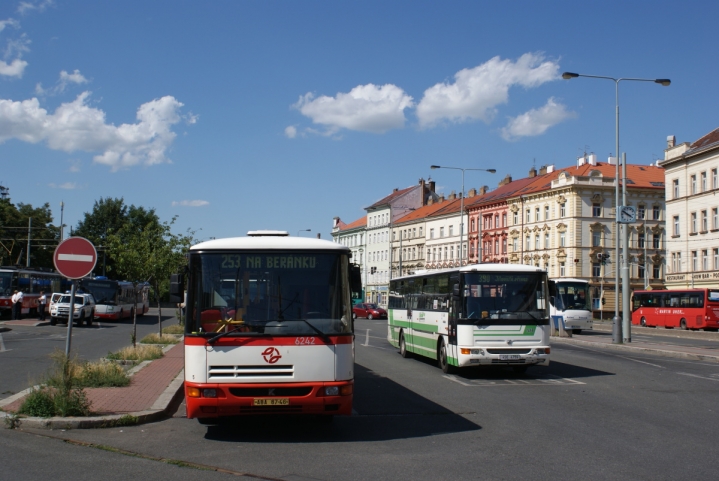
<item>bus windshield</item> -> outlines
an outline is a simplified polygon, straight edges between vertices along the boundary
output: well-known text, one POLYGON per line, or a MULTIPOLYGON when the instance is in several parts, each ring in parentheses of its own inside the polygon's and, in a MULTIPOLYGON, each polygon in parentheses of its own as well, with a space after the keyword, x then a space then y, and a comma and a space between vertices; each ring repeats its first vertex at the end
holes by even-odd
POLYGON ((190 257, 190 277, 192 284, 188 286, 188 316, 186 332, 198 334, 203 333, 232 332, 242 335, 299 335, 304 336, 351 333, 351 303, 349 295, 346 254, 301 252, 275 252, 244 251, 225 253, 201 253, 190 257))
POLYGON ((466 319, 511 319, 544 320, 548 318, 548 308, 545 299, 546 286, 543 281, 544 277, 541 273, 467 273, 464 277, 464 303, 462 311, 466 314, 466 319))
POLYGON ((0 272, 0 295, 8 295, 12 294, 12 287, 11 283, 12 279, 12 272, 0 272))
POLYGON ((555 298, 556 308, 561 311, 572 310, 580 310, 591 311, 589 288, 589 283, 567 282, 557 281, 556 286, 557 294, 555 298))
POLYGON ((116 299, 118 289, 117 282, 109 281, 87 280, 83 280, 82 285, 84 288, 92 294, 98 304, 111 305, 117 305, 116 299))

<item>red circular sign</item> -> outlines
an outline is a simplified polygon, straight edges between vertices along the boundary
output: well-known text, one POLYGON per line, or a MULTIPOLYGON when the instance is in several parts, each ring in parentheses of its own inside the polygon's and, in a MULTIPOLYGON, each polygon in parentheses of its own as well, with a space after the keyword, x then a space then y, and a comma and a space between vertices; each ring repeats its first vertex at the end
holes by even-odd
POLYGON ((89 275, 93 270, 96 264, 97 258, 97 253, 93 244, 88 240, 82 237, 70 237, 59 244, 55 251, 53 258, 55 266, 58 272, 69 279, 78 279, 89 275))

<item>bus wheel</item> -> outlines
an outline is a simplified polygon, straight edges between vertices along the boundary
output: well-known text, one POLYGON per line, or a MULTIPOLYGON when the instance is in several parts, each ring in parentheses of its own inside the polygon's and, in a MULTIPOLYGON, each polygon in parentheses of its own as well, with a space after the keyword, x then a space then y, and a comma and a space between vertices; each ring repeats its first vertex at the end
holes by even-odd
POLYGON ((640 321, 640 325, 643 327, 646 327, 646 321, 645 317, 641 317, 640 321))
POLYGON ((682 318, 680 321, 680 329, 682 330, 686 330, 687 328, 686 320, 682 318))
POLYGON ((404 358, 409 358, 411 354, 407 351, 405 338, 404 337, 403 331, 401 331, 400 334, 399 339, 399 343, 400 355, 404 358))
POLYGON ((450 365, 448 361, 447 354, 447 349, 443 339, 440 343, 438 355, 439 362, 439 366, 445 374, 453 373, 455 371, 454 366, 450 365))

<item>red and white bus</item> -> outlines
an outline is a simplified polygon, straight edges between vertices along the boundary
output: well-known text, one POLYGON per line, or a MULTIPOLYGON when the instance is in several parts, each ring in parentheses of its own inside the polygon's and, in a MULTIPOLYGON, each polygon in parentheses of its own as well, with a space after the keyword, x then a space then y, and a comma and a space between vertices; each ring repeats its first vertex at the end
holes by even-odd
POLYGON ((82 278, 80 288, 84 291, 92 294, 96 302, 95 316, 100 319, 119 320, 126 318, 133 318, 135 307, 137 305, 137 315, 142 317, 149 309, 149 285, 145 283, 138 284, 136 291, 132 282, 111 280, 104 277, 96 277, 94 278, 82 278))
POLYGON ((36 316, 40 291, 44 291, 49 301, 50 295, 54 292, 63 292, 70 287, 70 282, 55 271, 45 269, 8 266, 0 268, 0 317, 11 316, 12 308, 11 298, 15 290, 23 291, 23 300, 21 310, 22 315, 36 316))
MULTIPOLYGON (((189 253, 185 334, 185 392, 188 418, 197 418, 203 424, 214 424, 220 417, 256 414, 314 414, 328 421, 334 415, 351 415, 354 383, 354 337, 350 288, 361 289, 359 271, 350 267, 350 250, 346 247, 326 240, 292 237, 281 231, 252 231, 245 237, 212 240, 193 246, 189 253)), ((180 302, 182 295, 180 276, 173 276, 171 291, 173 301, 180 302)))
POLYGON ((681 290, 635 291, 632 300, 632 324, 643 326, 688 329, 719 329, 719 289, 705 289, 697 288, 681 290))

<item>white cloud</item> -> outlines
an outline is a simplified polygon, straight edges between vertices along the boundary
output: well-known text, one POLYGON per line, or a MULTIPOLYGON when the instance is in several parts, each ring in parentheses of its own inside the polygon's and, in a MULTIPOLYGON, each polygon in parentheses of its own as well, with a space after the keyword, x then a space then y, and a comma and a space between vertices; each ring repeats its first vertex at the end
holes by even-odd
POLYGON ((309 93, 300 97, 298 101, 293 107, 299 109, 302 114, 310 118, 316 124, 327 126, 327 133, 331 135, 343 128, 345 129, 377 133, 383 133, 389 130, 403 127, 405 122, 404 109, 413 107, 413 99, 400 88, 391 84, 380 86, 372 84, 355 86, 349 93, 339 93, 334 97, 323 96, 315 98, 313 94, 309 93))
POLYGON ((28 62, 16 58, 9 64, 4 61, 0 60, 0 75, 12 77, 16 77, 21 78, 24 72, 24 70, 27 66, 28 62))
POLYGON ((15 28, 19 28, 19 22, 17 22, 17 20, 10 18, 6 19, 8 20, 0 20, 0 32, 2 32, 7 26, 11 26, 15 28))
POLYGON ((458 123, 476 120, 491 121, 496 113, 496 106, 507 102, 509 88, 516 85, 528 88, 535 87, 549 81, 558 79, 559 64, 553 61, 545 61, 543 55, 527 53, 523 55, 515 62, 503 60, 498 56, 474 68, 461 70, 454 75, 455 83, 439 83, 426 90, 422 99, 417 106, 416 112, 419 119, 420 128, 432 127, 445 120, 458 123))
POLYGON ((287 126, 289 127, 286 127, 284 132, 287 137, 291 139, 295 138, 297 134, 297 130, 296 127, 292 126, 287 126))
POLYGON ((568 111, 565 105, 556 102, 554 98, 550 98, 544 106, 538 109, 533 109, 509 120, 508 125, 501 129, 501 134, 504 139, 510 141, 517 140, 522 137, 542 135, 549 128, 563 121, 576 116, 574 112, 568 111))
POLYGON ((209 205, 209 202, 204 200, 185 200, 181 201, 174 201, 172 202, 172 206, 178 206, 197 207, 201 207, 209 205))
POLYGON ((39 95, 55 95, 64 92, 68 84, 82 84, 90 82, 76 69, 72 74, 70 74, 64 70, 60 72, 60 75, 56 85, 49 89, 44 89, 40 83, 36 84, 35 92, 39 95))
POLYGON ((57 184, 53 183, 47 184, 52 188, 56 188, 70 190, 74 190, 78 188, 77 184, 73 182, 68 182, 61 184, 57 184))
POLYGON ((101 152, 93 158, 95 162, 110 166, 112 171, 137 165, 151 165, 171 161, 164 156, 176 135, 170 128, 182 120, 179 111, 183 104, 170 95, 147 102, 139 107, 137 113, 137 123, 117 126, 106 123, 105 112, 85 104, 90 92, 83 92, 74 101, 62 104, 51 114, 41 107, 37 98, 21 101, 0 99, 0 143, 12 138, 31 143, 46 142, 51 149, 72 152, 76 151, 101 152))
POLYGON ((23 15, 31 11, 36 10, 39 12, 43 12, 47 7, 54 4, 54 0, 42 0, 40 1, 21 1, 18 6, 17 11, 22 15, 23 15))

